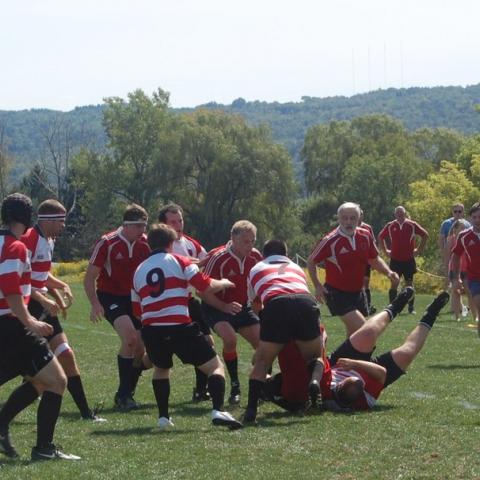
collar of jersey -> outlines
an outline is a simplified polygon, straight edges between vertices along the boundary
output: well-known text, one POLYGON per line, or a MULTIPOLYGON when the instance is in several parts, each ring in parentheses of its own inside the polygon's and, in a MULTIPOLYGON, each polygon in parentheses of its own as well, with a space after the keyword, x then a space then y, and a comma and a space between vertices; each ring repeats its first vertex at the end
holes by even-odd
POLYGON ((153 256, 154 255, 162 253, 166 254, 170 252, 165 251, 167 250, 161 249, 156 249, 152 251, 149 255, 149 257, 153 256))
POLYGON ((8 236, 8 235, 12 236, 16 238, 15 236, 10 230, 6 229, 0 229, 0 235, 4 236, 8 236))
POLYGON ((291 261, 288 257, 281 255, 271 255, 263 260, 266 263, 290 263, 291 261))

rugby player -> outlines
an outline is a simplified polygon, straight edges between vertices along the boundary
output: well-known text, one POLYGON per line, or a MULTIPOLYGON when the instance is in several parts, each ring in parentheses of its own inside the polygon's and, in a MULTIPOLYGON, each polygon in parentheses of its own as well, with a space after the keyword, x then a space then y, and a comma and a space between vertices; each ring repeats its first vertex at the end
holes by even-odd
POLYGON ((65 308, 65 303, 60 304, 47 296, 48 290, 60 290, 68 303, 72 302, 73 296, 69 285, 54 276, 50 273, 55 239, 61 233, 65 226, 66 210, 62 204, 56 200, 50 199, 40 203, 37 212, 37 223, 33 228, 29 228, 20 240, 26 245, 31 265, 31 297, 28 306, 29 313, 37 319, 42 319, 53 327, 53 333, 46 338, 52 351, 58 359, 67 377, 67 388, 79 410, 82 418, 99 422, 106 421, 89 408, 75 356, 61 325, 58 316, 60 310, 65 308))
POLYGON ((399 283, 398 275, 390 269, 380 257, 373 237, 368 231, 358 227, 360 216, 360 207, 354 203, 348 202, 341 205, 338 209, 337 214, 339 226, 328 234, 318 243, 309 257, 307 264, 308 270, 316 291, 316 298, 322 303, 326 303, 332 315, 340 316, 345 325, 347 337, 364 324, 365 318, 364 313, 366 309, 365 298, 362 290, 367 264, 371 266, 388 277, 394 285, 399 283), (317 271, 317 264, 324 262, 326 273, 325 285, 321 284, 317 271))
POLYGON ((32 460, 48 460, 52 459, 79 460, 78 456, 63 453, 53 442, 54 431, 59 414, 67 380, 60 364, 49 348, 45 336, 51 335, 54 331, 52 326, 36 319, 29 313, 26 305, 30 295, 30 264, 26 247, 19 239, 31 225, 32 207, 31 200, 24 195, 17 193, 5 197, 1 206, 1 218, 5 229, 0 231, 0 375, 4 378, 13 378, 20 375, 27 380, 14 390, 0 410, 0 451, 10 458, 18 457, 18 453, 10 441, 9 427, 15 416, 31 404, 41 395, 37 416, 37 443, 32 449, 31 456, 32 460))
MULTIPOLYGON (((370 277, 371 277, 371 266, 368 264, 366 268, 364 279, 363 287, 366 297, 366 306, 367 304, 366 312, 362 312, 366 316, 372 315, 376 312, 376 308, 371 304, 370 277)), ((372 227, 364 221, 364 213, 362 209, 360 212, 360 222, 359 227, 363 229, 368 231, 375 240, 375 238, 372 227)))
POLYGON ((208 376, 208 389, 210 393, 213 407, 211 416, 213 425, 224 425, 232 429, 242 428, 242 424, 224 409, 225 381, 223 365, 212 347, 189 316, 188 305, 190 294, 188 287, 190 285, 202 292, 206 301, 216 292, 227 288, 234 287, 233 283, 225 279, 214 280, 199 271, 198 266, 187 258, 172 253, 173 243, 177 237, 176 233, 169 225, 157 224, 152 226, 148 234, 148 242, 152 251, 148 259, 141 263, 134 274, 132 296, 136 315, 141 316, 142 328, 142 335, 149 357, 154 365, 154 370, 152 383, 159 413, 158 427, 167 428, 175 426, 169 414, 170 372, 173 365, 172 358, 174 354, 183 362, 196 366, 208 376))
POLYGON ((216 294, 215 299, 210 299, 208 303, 204 302, 202 306, 207 324, 221 337, 223 344, 223 356, 231 381, 231 389, 229 399, 229 404, 238 404, 240 400, 240 384, 238 374, 238 361, 236 348, 237 342, 236 331, 248 341, 254 350, 257 348, 259 340, 259 319, 248 303, 247 279, 252 267, 262 259, 261 255, 254 247, 257 229, 252 223, 246 220, 240 220, 233 225, 231 231, 231 239, 227 244, 211 251, 207 260, 204 271, 209 276, 216 279, 226 278, 234 283, 235 287, 216 294))
POLYGON ((251 270, 248 277, 248 283, 251 299, 259 298, 264 307, 260 313, 260 341, 255 356, 254 365, 250 376, 248 402, 243 421, 250 423, 256 422, 258 401, 262 394, 268 370, 279 353, 286 344, 293 340, 297 345, 304 359, 307 363, 320 357, 322 353, 322 342, 320 334, 320 311, 316 299, 310 294, 306 277, 302 269, 287 257, 287 247, 284 241, 276 240, 269 240, 263 247, 264 260, 256 264, 251 270))
MULTIPOLYGON (((407 218, 407 214, 404 206, 397 206, 394 211, 395 219, 385 225, 379 234, 379 243, 380 247, 390 259, 390 268, 399 275, 399 277, 403 276, 407 286, 413 286, 413 278, 416 271, 416 264, 415 257, 421 254, 426 244, 429 235, 427 231, 417 223, 407 218), (415 240, 416 235, 421 238, 420 243, 417 248, 415 240)), ((398 284, 392 281, 389 293, 389 300, 391 301, 396 297, 398 284)), ((414 315, 414 296, 408 306, 408 312, 414 315)))
POLYGON ((121 411, 126 412, 138 408, 133 396, 139 377, 143 369, 152 367, 145 355, 145 349, 140 335, 141 323, 133 316, 131 301, 131 291, 133 275, 138 265, 149 256, 150 251, 145 234, 148 216, 144 208, 134 203, 126 207, 123 216, 123 225, 116 230, 102 236, 95 246, 84 279, 84 288, 91 305, 90 320, 95 323, 105 317, 118 334, 121 343, 117 358, 119 377, 119 386, 114 398, 115 404, 121 411))
MULTIPOLYGON (((191 237, 187 236, 184 232, 184 227, 183 210, 178 204, 169 204, 160 209, 158 216, 158 221, 172 227, 177 232, 177 239, 173 242, 172 253, 189 258, 193 263, 197 263, 200 267, 207 257, 206 251, 200 243, 191 237)), ((189 314, 192 321, 198 324, 202 333, 206 336, 207 341, 213 346, 214 344, 210 329, 203 317, 203 313, 200 302, 192 295, 190 295, 189 302, 189 314)), ((196 384, 193 389, 192 400, 195 402, 209 400, 210 398, 207 388, 207 376, 199 369, 195 367, 196 384)))

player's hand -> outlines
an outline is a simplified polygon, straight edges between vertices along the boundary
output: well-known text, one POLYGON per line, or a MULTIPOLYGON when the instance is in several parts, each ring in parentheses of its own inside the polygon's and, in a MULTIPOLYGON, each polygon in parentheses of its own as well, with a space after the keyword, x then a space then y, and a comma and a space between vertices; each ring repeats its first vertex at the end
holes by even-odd
POLYGON ((464 282, 460 279, 456 279, 452 281, 452 290, 457 292, 460 295, 464 293, 465 289, 463 283, 464 282))
POLYGON ((323 285, 319 284, 315 289, 315 296, 318 301, 323 304, 327 303, 326 302, 326 296, 328 295, 328 291, 323 285))
POLYGON ((392 285, 392 287, 397 288, 400 282, 400 279, 397 273, 392 271, 387 275, 387 278, 391 281, 392 285))
POLYGON ((66 301, 66 308, 69 308, 73 302, 73 294, 69 285, 67 284, 66 283, 62 290, 63 296, 66 301))
POLYGON ((59 312, 60 309, 58 304, 54 301, 48 298, 44 297, 44 298, 41 303, 45 311, 51 316, 57 316, 59 312))
POLYGON ((200 262, 200 260, 198 258, 194 257, 188 257, 188 258, 192 264, 199 264, 200 262))
POLYGON ((354 361, 350 359, 346 358, 339 358, 336 363, 336 366, 344 370, 348 370, 354 368, 354 361))
POLYGON ((236 302, 232 302, 230 303, 226 303, 224 306, 223 312, 231 315, 235 315, 239 313, 242 309, 242 305, 240 303, 236 302))
POLYGON ((386 249, 385 252, 388 257, 391 258, 391 251, 390 249, 386 249))
POLYGON ((36 320, 34 317, 30 316, 29 321, 27 328, 27 329, 36 334, 43 337, 51 335, 53 332, 53 327, 45 322, 36 320))
POLYGON ((104 310, 101 304, 99 303, 95 303, 91 308, 90 316, 90 320, 94 323, 98 323, 99 322, 104 318, 105 314, 104 310))
POLYGON ((226 279, 223 278, 218 281, 221 283, 222 289, 223 290, 236 287, 235 283, 234 283, 227 279, 226 279))

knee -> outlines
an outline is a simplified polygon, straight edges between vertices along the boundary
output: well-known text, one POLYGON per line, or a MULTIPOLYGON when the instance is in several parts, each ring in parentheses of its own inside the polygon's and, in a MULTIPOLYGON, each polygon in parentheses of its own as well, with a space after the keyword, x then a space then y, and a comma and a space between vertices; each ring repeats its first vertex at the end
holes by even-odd
POLYGON ((234 334, 232 335, 227 335, 223 337, 223 346, 225 351, 231 352, 235 350, 236 350, 237 342, 236 336, 234 334))
POLYGON ((122 337, 122 346, 132 352, 134 352, 137 348, 138 342, 139 344, 138 338, 135 332, 130 332, 128 333, 122 337))

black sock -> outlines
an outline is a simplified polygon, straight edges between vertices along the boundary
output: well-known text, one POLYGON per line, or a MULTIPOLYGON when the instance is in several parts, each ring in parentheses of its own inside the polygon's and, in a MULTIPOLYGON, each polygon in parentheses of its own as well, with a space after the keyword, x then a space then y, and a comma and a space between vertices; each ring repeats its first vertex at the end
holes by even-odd
POLYGON ((371 304, 371 292, 369 288, 368 287, 365 291, 367 302, 368 310, 370 310, 371 304))
POLYGON ((159 413, 159 418, 164 417, 169 418, 169 406, 170 384, 169 379, 153 379, 152 382, 154 393, 156 400, 159 413))
POLYGON ((258 405, 258 401, 262 394, 264 386, 264 382, 254 379, 250 379, 249 382, 248 403, 247 406, 248 409, 253 411, 256 413, 258 405))
POLYGON ((132 383, 132 374, 133 358, 128 358, 118 355, 117 358, 118 365, 119 379, 118 395, 121 399, 131 395, 132 389, 131 387, 132 383))
POLYGON ((30 382, 26 382, 15 389, 10 395, 0 411, 0 430, 7 430, 10 423, 16 415, 35 401, 39 394, 35 388, 30 382))
POLYGON ((413 312, 414 310, 414 296, 408 303, 408 310, 409 312, 413 312))
POLYGON ((233 385, 237 385, 239 384, 238 371, 238 358, 237 358, 229 360, 225 360, 225 364, 230 377, 231 384, 233 385))
POLYGON ((146 368, 142 364, 140 367, 132 365, 131 374, 131 394, 133 398, 133 396, 137 387, 139 379, 142 373, 146 368))
POLYGON ((208 377, 208 389, 210 393, 212 402, 213 409, 222 411, 224 406, 225 386, 225 379, 222 375, 215 374, 208 377))
POLYGON ((430 313, 427 310, 418 323, 425 326, 429 329, 431 329, 437 318, 437 315, 430 313))
POLYGON ((91 412, 87 401, 82 382, 81 378, 78 374, 77 376, 68 377, 67 388, 72 397, 80 412, 82 417, 88 418, 91 412))
POLYGON ((207 387, 208 376, 196 367, 195 366, 196 386, 196 391, 200 393, 205 392, 207 387))
POLYGON ((56 424, 60 411, 62 400, 62 395, 49 391, 45 391, 42 396, 37 413, 37 447, 41 448, 49 446, 53 441, 53 437, 56 424))
POLYGON ((389 303, 392 303, 393 301, 396 297, 398 292, 397 293, 397 289, 389 289, 389 293, 388 291, 389 297, 389 303))

